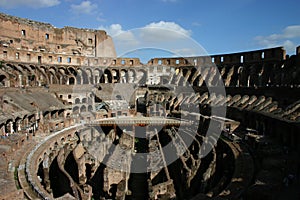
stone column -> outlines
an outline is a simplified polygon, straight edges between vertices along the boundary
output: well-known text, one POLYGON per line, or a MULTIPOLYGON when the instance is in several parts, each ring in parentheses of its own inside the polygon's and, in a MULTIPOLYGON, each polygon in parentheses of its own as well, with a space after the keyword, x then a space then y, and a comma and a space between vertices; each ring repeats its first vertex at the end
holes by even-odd
POLYGON ((43 165, 44 179, 43 181, 45 185, 45 190, 46 188, 47 192, 51 193, 52 191, 50 186, 50 182, 49 173, 50 169, 49 156, 47 155, 45 155, 44 158, 42 165, 43 165))
POLYGON ((22 86, 22 76, 23 75, 19 74, 19 86, 22 86))
POLYGON ((85 161, 86 161, 85 156, 83 156, 78 160, 77 165, 78 163, 78 168, 79 184, 83 184, 81 185, 85 184, 85 183, 87 180, 86 174, 86 170, 85 161))
POLYGON ((13 126, 13 122, 11 120, 8 125, 9 127, 10 134, 13 134, 14 132, 13 126))
POLYGON ((25 85, 28 86, 29 86, 29 81, 28 76, 25 76, 25 85))
POLYGON ((19 131, 21 131, 21 121, 20 120, 16 122, 16 126, 17 130, 16 129, 17 133, 19 131))

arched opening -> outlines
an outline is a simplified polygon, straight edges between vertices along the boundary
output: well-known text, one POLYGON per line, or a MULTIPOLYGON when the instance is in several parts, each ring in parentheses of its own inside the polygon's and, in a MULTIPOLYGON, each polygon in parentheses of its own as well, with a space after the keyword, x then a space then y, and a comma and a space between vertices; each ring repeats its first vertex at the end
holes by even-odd
POLYGON ((81 105, 80 112, 86 112, 86 106, 84 104, 82 107, 81 105))
POLYGON ((69 77, 69 85, 75 85, 75 78, 73 77, 69 77))
POLYGON ((9 134, 13 133, 14 131, 13 127, 13 123, 12 119, 10 119, 6 121, 5 132, 9 134))
POLYGON ((139 70, 138 72, 138 76, 137 74, 139 81, 137 82, 141 85, 142 85, 146 84, 147 78, 147 74, 145 70, 139 70))
POLYGON ((102 74, 99 81, 101 83, 105 83, 105 76, 106 75, 102 74))
POLYGON ((244 78, 242 76, 243 68, 244 67, 240 66, 237 71, 238 76, 237 74, 238 78, 237 79, 237 86, 243 86, 243 82, 242 78, 244 78))
POLYGON ((78 106, 74 106, 76 107, 72 107, 74 108, 72 109, 74 114, 78 114, 79 112, 79 107, 78 106))
POLYGON ((58 116, 60 117, 64 117, 64 110, 62 109, 58 111, 58 116))
POLYGON ((103 72, 97 69, 94 71, 94 82, 95 84, 100 83, 101 76, 103 75, 103 72))
POLYGON ((112 83, 112 75, 110 71, 111 70, 105 69, 104 73, 105 83, 112 83))
POLYGON ((120 78, 119 71, 114 69, 113 68, 112 73, 113 82, 116 83, 120 81, 120 78))
POLYGON ((88 81, 90 84, 94 84, 94 77, 91 75, 93 74, 91 69, 86 69, 86 73, 88 80, 88 81))
POLYGON ((58 84, 65 84, 66 81, 64 79, 65 75, 66 77, 65 72, 63 68, 59 68, 58 70, 57 68, 57 72, 56 75, 58 80, 58 84))
POLYGON ((8 80, 6 76, 1 74, 0 77, 0 87, 7 87, 8 86, 7 82, 8 80))
POLYGON ((127 83, 128 81, 128 74, 126 70, 122 69, 120 73, 120 83, 127 83))
POLYGON ((75 104, 80 104, 80 99, 78 98, 75 99, 75 104))
POLYGON ((78 75, 76 76, 79 76, 78 79, 79 80, 79 77, 81 79, 81 84, 89 84, 89 81, 87 73, 83 70, 81 69, 78 70, 78 75))
POLYGON ((128 75, 128 83, 134 83, 136 78, 136 74, 135 71, 131 69, 130 71, 129 69, 127 75, 128 73, 127 77, 128 75))

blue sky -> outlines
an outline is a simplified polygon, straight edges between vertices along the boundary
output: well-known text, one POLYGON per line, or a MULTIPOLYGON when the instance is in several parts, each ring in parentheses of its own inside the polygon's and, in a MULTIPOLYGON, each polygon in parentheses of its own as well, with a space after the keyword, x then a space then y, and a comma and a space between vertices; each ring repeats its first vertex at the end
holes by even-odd
POLYGON ((272 0, 152 0, 0 0, 0 12, 12 15, 50 23, 57 27, 71 26, 83 28, 104 29, 112 36, 117 36, 116 47, 119 55, 125 53, 120 51, 123 47, 118 45, 126 44, 127 45, 138 44, 126 49, 130 51, 135 48, 151 47, 161 49, 160 55, 165 56, 163 50, 169 50, 173 53, 177 53, 184 56, 196 55, 204 49, 209 54, 219 54, 259 49, 267 47, 284 46, 288 54, 295 54, 295 47, 300 45, 300 19, 299 15, 300 1, 294 0, 277 1, 272 0), (192 48, 195 42, 203 48, 199 51, 192 48), (141 44, 141 40, 146 39, 154 43, 141 44), (154 29, 150 28, 157 28, 156 34, 152 34, 154 29))

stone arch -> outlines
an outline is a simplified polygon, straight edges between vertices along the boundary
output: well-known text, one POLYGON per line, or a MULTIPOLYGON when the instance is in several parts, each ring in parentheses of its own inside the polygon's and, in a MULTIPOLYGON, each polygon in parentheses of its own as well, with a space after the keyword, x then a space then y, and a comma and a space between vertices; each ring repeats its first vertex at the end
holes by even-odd
POLYGON ((50 111, 46 111, 43 113, 43 117, 46 119, 50 119, 51 116, 50 111))
POLYGON ((110 70, 109 69, 105 69, 104 72, 104 82, 107 83, 112 83, 112 75, 110 70))
POLYGON ((100 83, 100 80, 103 74, 103 71, 97 68, 97 69, 94 70, 94 83, 96 84, 100 83))
POLYGON ((113 83, 117 83, 120 82, 120 74, 119 70, 115 69, 112 69, 111 71, 112 77, 112 81, 113 83))
POLYGON ((194 80, 192 79, 194 79, 194 75, 197 74, 197 70, 194 66, 191 70, 191 74, 188 79, 188 82, 192 85, 194 80))
POLYGON ((239 86, 248 86, 248 75, 247 68, 243 66, 240 66, 238 69, 238 82, 239 86))
POLYGON ((50 78, 50 84, 59 84, 59 79, 57 77, 57 71, 55 67, 51 67, 48 69, 48 73, 50 78))
POLYGON ((13 127, 16 132, 22 131, 21 130, 22 126, 21 128, 22 122, 22 118, 18 117, 14 120, 13 125, 13 127))
POLYGON ((80 108, 80 113, 88 111, 87 110, 87 109, 85 105, 82 105, 80 108))
POLYGON ((66 84, 68 80, 67 77, 67 72, 66 68, 62 67, 59 67, 58 70, 61 76, 59 78, 59 83, 63 85, 64 84, 66 84))
POLYGON ((199 86, 200 81, 201 77, 201 74, 199 74, 199 76, 198 74, 193 82, 193 86, 199 86))
POLYGON ((64 74, 61 70, 61 68, 57 68, 56 70, 56 74, 55 74, 57 78, 58 84, 62 84, 62 81, 65 75, 64 74))
POLYGON ((78 73, 76 77, 76 79, 78 75, 80 75, 81 81, 81 83, 76 83, 79 84, 89 84, 89 78, 85 70, 84 70, 80 68, 77 70, 78 73))
POLYGON ((37 67, 38 72, 39 70, 38 76, 38 80, 39 80, 38 84, 41 86, 44 85, 48 85, 49 83, 49 77, 46 72, 46 67, 44 66, 39 66, 41 67, 37 67))
POLYGON ((10 85, 10 83, 7 75, 3 74, 0 74, 0 87, 9 87, 10 85))
POLYGON ((50 112, 51 114, 51 118, 56 118, 57 114, 58 111, 56 110, 54 110, 50 112))
POLYGON ((88 78, 88 82, 91 84, 94 84, 94 79, 92 71, 90 68, 88 68, 85 70, 88 78))
POLYGON ((88 109, 89 112, 93 111, 93 109, 92 105, 90 105, 89 104, 88 109))
POLYGON ((258 66, 254 64, 255 65, 251 65, 249 69, 248 78, 248 86, 257 86, 257 81, 258 77, 257 68, 258 66))
POLYGON ((73 76, 69 76, 68 79, 68 85, 75 85, 76 81, 75 83, 75 77, 73 76))
POLYGON ((20 64, 15 65, 13 66, 19 70, 17 71, 21 71, 19 72, 23 74, 27 74, 27 72, 26 68, 24 68, 24 66, 20 64))
POLYGON ((60 109, 59 111, 58 109, 58 117, 64 117, 64 112, 65 110, 64 109, 60 109))
POLYGON ((14 133, 13 124, 13 119, 7 119, 6 123, 5 124, 5 133, 11 134, 14 133))
POLYGON ((77 75, 75 77, 76 83, 77 85, 81 85, 82 83, 82 76, 81 72, 83 71, 77 71, 77 75))
POLYGON ((77 72, 73 66, 69 66, 67 69, 67 70, 69 73, 70 74, 74 75, 76 77, 77 76, 77 72))
POLYGON ((22 71, 14 65, 7 63, 6 66, 6 68, 10 68, 10 70, 5 70, 7 71, 11 71, 12 76, 13 74, 14 80, 13 78, 14 86, 22 86, 24 82, 23 79, 24 75, 22 71))
POLYGON ((25 66, 27 65, 19 64, 17 66, 24 74, 28 74, 33 72, 25 66))
POLYGON ((75 104, 80 104, 81 103, 80 98, 75 98, 75 104))
POLYGON ((33 65, 28 65, 27 67, 34 73, 37 69, 37 67, 33 65))
POLYGON ((78 114, 79 112, 79 106, 74 106, 72 110, 74 114, 78 114))
POLYGON ((37 85, 38 81, 37 83, 37 79, 36 68, 32 65, 24 65, 24 68, 27 70, 28 74, 28 83, 30 86, 34 86, 37 85))
POLYGON ((132 69, 130 69, 127 71, 128 77, 128 83, 134 83, 136 80, 136 71, 132 69))
POLYGON ((229 86, 237 86, 238 82, 237 84, 238 80, 238 74, 236 72, 236 68, 238 68, 234 65, 232 65, 229 70, 227 77, 227 81, 229 82, 229 86))
POLYGON ((135 83, 142 84, 146 84, 147 78, 147 74, 146 70, 142 69, 141 70, 140 68, 136 74, 136 79, 135 83))
POLYGON ((189 70, 186 68, 182 68, 180 69, 181 71, 183 76, 185 77, 187 74, 189 70))
POLYGON ((127 83, 128 81, 128 74, 127 70, 123 69, 121 69, 120 74, 120 81, 118 82, 123 83, 127 83))

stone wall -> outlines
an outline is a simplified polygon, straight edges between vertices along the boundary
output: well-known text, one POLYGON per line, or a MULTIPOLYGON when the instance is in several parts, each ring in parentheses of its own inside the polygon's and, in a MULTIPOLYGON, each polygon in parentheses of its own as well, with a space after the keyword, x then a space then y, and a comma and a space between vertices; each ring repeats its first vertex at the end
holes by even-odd
POLYGON ((107 35, 105 31, 100 30, 82 29, 70 27, 58 28, 55 27, 50 24, 9 16, 4 14, 0 14, 0 27, 1 31, 0 38, 0 42, 2 45, 16 49, 25 50, 36 52, 49 52, 57 54, 78 55, 97 57, 116 57, 116 55, 113 42, 111 37, 107 35))

